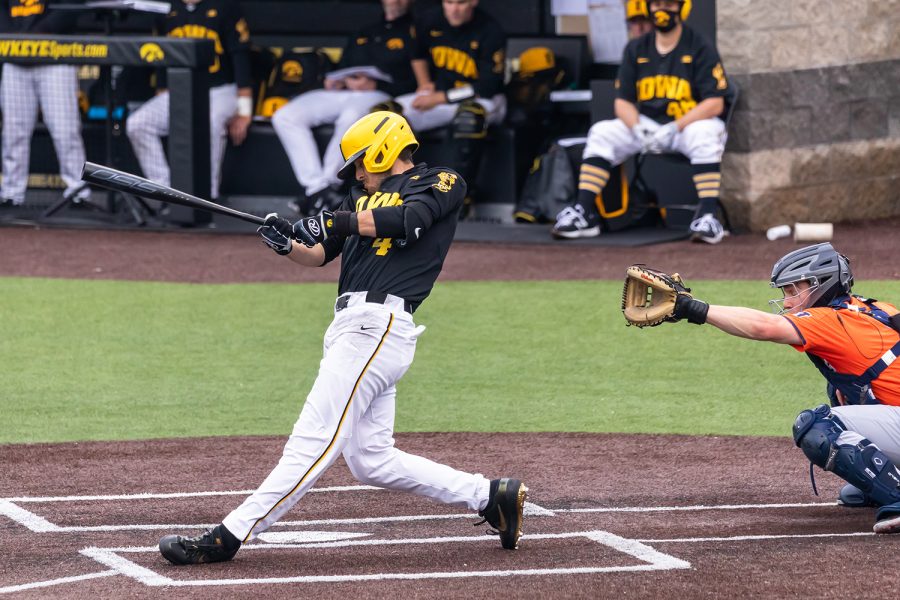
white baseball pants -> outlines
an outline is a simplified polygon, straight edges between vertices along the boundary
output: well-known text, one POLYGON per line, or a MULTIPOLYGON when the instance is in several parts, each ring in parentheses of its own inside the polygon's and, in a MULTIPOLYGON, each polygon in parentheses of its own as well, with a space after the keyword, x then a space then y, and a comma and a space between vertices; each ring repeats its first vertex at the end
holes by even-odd
MULTIPOLYGON (((66 186, 66 196, 83 185, 81 174, 85 156, 77 98, 77 67, 69 65, 53 65, 26 67, 5 62, 0 85, 0 108, 3 114, 2 147, 2 166, 3 176, 0 197, 19 203, 24 201, 28 178, 31 140, 39 109, 51 136, 60 167, 60 175, 66 186)), ((78 197, 85 199, 90 195, 86 188, 78 197)))
POLYGON ((417 339, 425 327, 416 327, 411 315, 403 310, 403 300, 390 295, 384 305, 366 302, 364 292, 350 294, 348 307, 338 311, 324 338, 324 353, 316 380, 284 449, 281 459, 257 490, 223 520, 224 527, 244 542, 250 541, 277 521, 297 503, 331 464, 342 454, 353 475, 364 484, 413 493, 476 511, 487 506, 490 482, 479 474, 469 474, 399 450, 394 445, 395 385, 412 363, 417 339))
POLYGON ((340 183, 337 173, 344 163, 340 148, 340 140, 349 127, 360 118, 368 113, 373 106, 390 98, 387 93, 380 91, 325 90, 321 89, 303 93, 275 112, 272 118, 272 125, 282 144, 289 159, 296 178, 305 189, 306 195, 310 196, 330 185, 340 183), (334 123, 334 133, 326 148, 325 155, 321 158, 311 129, 329 123, 334 123))
MULTIPOLYGON (((717 117, 693 122, 675 135, 667 151, 678 152, 689 158, 692 164, 708 164, 721 162, 721 158, 725 148, 726 134, 724 122, 717 117)), ((590 129, 582 158, 598 156, 607 160, 614 166, 620 164, 633 155, 641 151, 641 142, 620 118, 596 122, 590 129)), ((640 115, 640 123, 654 130, 661 126, 647 116, 640 115)))
POLYGON ((857 433, 871 441, 898 466, 900 466, 900 407, 887 405, 849 405, 845 406, 833 407, 832 412, 837 415, 849 430, 857 433))
MULTIPOLYGON (((397 97, 396 101, 403 106, 403 114, 414 131, 424 131, 448 125, 452 122, 458 108, 458 104, 440 104, 426 111, 417 110, 412 107, 412 103, 417 94, 413 93, 397 97)), ((506 111, 506 97, 500 94, 490 99, 484 98, 475 98, 476 102, 483 106, 487 113, 487 124, 493 124, 500 123, 504 119, 506 111)))
MULTIPOLYGON (((145 177, 157 183, 167 186, 171 185, 169 164, 164 151, 161 138, 169 134, 169 93, 166 91, 145 102, 140 108, 129 116, 126 123, 126 131, 145 177)), ((221 165, 226 147, 228 122, 237 111, 237 86, 233 83, 211 88, 209 93, 210 103, 210 157, 211 183, 210 198, 218 198, 221 175, 221 165)))

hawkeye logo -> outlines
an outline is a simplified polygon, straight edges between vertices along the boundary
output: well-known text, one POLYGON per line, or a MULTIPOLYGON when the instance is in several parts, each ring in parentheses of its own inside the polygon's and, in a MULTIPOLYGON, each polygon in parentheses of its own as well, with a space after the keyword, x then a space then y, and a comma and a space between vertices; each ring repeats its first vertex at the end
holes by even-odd
POLYGON ((148 63, 153 63, 164 59, 165 55, 161 47, 157 43, 146 43, 141 46, 139 50, 139 55, 142 60, 148 63))
POLYGON ((457 178, 455 174, 444 172, 439 172, 438 177, 439 181, 431 186, 445 193, 449 192, 455 183, 457 178))
POLYGON ((303 66, 297 61, 293 60, 289 60, 284 62, 281 68, 281 75, 283 81, 291 83, 297 83, 301 82, 303 73, 303 66))
POLYGON ((399 50, 404 48, 404 42, 402 38, 392 38, 386 41, 386 47, 391 50, 399 50))
POLYGON ((10 8, 10 17, 26 17, 36 15, 43 14, 45 10, 45 6, 41 0, 19 0, 19 6, 14 6, 10 8))

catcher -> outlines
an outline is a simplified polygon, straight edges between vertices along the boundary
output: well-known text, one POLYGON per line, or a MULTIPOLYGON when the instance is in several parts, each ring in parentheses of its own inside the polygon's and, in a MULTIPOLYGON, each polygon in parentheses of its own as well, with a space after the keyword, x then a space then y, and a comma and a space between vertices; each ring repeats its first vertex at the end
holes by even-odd
POLYGON ((777 315, 748 308, 712 305, 692 297, 681 278, 636 265, 627 268, 622 307, 627 323, 641 327, 686 319, 689 323, 710 324, 734 336, 789 345, 806 354, 828 382, 826 391, 831 404, 800 412, 793 426, 793 439, 812 463, 848 481, 840 493, 838 503, 851 507, 877 506, 875 533, 900 533, 900 446, 900 360, 900 314, 895 306, 851 293, 853 277, 848 258, 838 252, 827 242, 792 251, 774 264, 770 284, 782 291, 783 297, 769 302, 780 309, 777 315))

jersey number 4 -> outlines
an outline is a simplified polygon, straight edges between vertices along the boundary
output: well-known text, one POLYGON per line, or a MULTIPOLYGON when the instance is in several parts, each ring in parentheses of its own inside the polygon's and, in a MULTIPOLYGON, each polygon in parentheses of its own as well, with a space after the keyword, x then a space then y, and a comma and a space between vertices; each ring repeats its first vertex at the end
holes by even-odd
POLYGON ((377 248, 376 255, 383 256, 387 254, 389 249, 392 247, 392 238, 376 238, 373 242, 372 247, 377 248))

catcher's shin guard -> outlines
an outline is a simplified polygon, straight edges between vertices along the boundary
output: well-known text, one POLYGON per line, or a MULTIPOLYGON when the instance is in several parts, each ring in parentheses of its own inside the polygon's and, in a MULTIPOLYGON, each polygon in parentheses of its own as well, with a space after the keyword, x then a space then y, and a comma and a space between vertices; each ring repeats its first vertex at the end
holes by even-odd
POLYGON ((880 506, 900 502, 900 471, 892 462, 875 444, 853 431, 848 431, 827 405, 823 404, 812 410, 804 410, 798 416, 793 427, 794 441, 812 463, 827 471, 831 471, 863 492, 871 501, 880 506))

